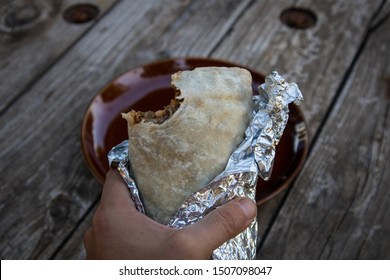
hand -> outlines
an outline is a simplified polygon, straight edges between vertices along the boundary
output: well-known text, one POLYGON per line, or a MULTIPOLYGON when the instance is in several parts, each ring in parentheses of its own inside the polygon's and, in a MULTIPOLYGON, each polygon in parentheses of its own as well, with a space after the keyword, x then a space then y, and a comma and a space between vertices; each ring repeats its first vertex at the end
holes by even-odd
POLYGON ((107 175, 100 203, 93 217, 92 227, 85 233, 84 242, 88 259, 209 259, 215 249, 247 228, 256 215, 256 204, 248 198, 236 198, 223 206, 219 207, 194 224, 180 229, 174 229, 158 223, 141 213, 137 211, 131 198, 127 187, 118 171, 110 170, 107 175))

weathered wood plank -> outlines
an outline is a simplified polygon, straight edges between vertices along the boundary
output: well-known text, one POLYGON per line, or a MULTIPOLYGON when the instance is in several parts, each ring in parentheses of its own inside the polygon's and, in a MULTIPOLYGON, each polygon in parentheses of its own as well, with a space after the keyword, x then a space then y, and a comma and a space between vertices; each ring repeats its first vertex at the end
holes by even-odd
POLYGON ((97 207, 97 205, 91 210, 80 225, 76 229, 70 240, 64 244, 64 245, 54 257, 54 259, 61 260, 82 260, 86 258, 86 254, 83 242, 84 235, 86 230, 90 227, 93 215, 97 207))
POLYGON ((384 21, 388 19, 389 16, 390 18, 390 1, 388 0, 383 0, 383 5, 381 9, 375 17, 372 22, 370 28, 374 28, 378 25, 379 25, 384 21))
MULTIPOLYGON (((73 5, 81 2, 76 0, 36 1, 2 1, 0 5, 0 86, 0 112, 3 112, 13 100, 19 96, 32 83, 43 73, 75 42, 108 10, 119 0, 93 0, 83 1, 83 4, 92 4, 99 8, 99 16, 92 21, 81 24, 72 24, 65 21, 63 17, 63 12, 73 5), (4 25, 6 16, 10 17, 11 12, 21 11, 31 9, 37 13, 35 21, 23 24, 23 18, 15 22, 13 28, 4 25), (35 6, 31 6, 31 3, 35 3, 35 6), (38 14, 42 14, 41 18, 38 14), (14 30, 22 30, 17 32, 14 30)), ((25 17, 29 18, 26 13, 25 17)), ((28 22, 26 18, 24 22, 28 22)))
POLYGON ((390 21, 388 18, 370 37, 352 73, 319 137, 302 175, 297 181, 258 257, 268 259, 390 259, 390 191, 389 187, 390 175, 389 171, 390 161, 390 43, 390 21))
MULTIPOLYGON (((0 186, 2 195, 0 205, 2 224, 0 236, 4 241, 1 245, 2 258, 49 258, 77 223, 99 194, 100 189, 83 162, 79 141, 79 127, 86 107, 89 101, 100 88, 115 76, 132 66, 158 58, 163 55, 155 52, 156 41, 165 33, 164 41, 175 40, 176 30, 183 27, 188 28, 193 24, 192 15, 198 17, 212 7, 215 13, 208 13, 209 20, 205 21, 204 15, 199 18, 204 21, 204 25, 198 27, 203 30, 211 23, 217 24, 223 29, 226 24, 225 20, 244 8, 247 2, 243 1, 222 2, 236 9, 222 9, 218 2, 180 1, 162 1, 157 4, 153 1, 122 1, 86 35, 24 95, 0 119, 0 148, 2 177, 0 186), (5 137, 16 140, 10 146, 5 137), (16 170, 11 166, 19 166, 16 170)), ((220 36, 216 27, 213 33, 204 33, 205 48, 220 36)), ((181 51, 185 42, 189 53, 198 40, 189 34, 180 47, 181 51)))

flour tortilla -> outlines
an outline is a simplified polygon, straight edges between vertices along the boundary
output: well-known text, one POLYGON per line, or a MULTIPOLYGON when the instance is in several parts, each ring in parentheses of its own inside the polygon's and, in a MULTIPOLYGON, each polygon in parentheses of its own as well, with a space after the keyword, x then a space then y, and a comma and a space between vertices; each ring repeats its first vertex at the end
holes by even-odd
POLYGON ((163 111, 143 113, 132 111, 122 116, 128 121, 129 147, 129 156, 131 171, 141 195, 145 208, 146 214, 153 219, 163 224, 167 224, 177 211, 181 204, 190 194, 203 188, 214 178, 223 171, 231 154, 243 140, 245 130, 250 120, 252 109, 252 98, 251 75, 247 70, 235 67, 231 68, 223 67, 203 67, 188 71, 182 71, 173 75, 171 84, 177 93, 176 100, 172 106, 164 111, 169 111, 165 116, 163 111))

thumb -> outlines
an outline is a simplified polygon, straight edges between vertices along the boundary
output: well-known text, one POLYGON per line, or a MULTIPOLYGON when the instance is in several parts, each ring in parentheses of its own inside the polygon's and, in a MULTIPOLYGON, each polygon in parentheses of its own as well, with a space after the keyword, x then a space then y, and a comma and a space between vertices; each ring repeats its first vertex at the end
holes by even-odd
POLYGON ((255 204, 251 199, 239 197, 234 199, 222 206, 217 208, 196 223, 183 229, 189 231, 186 233, 192 236, 193 240, 198 240, 196 245, 201 252, 203 252, 209 256, 215 249, 230 239, 231 239, 246 229, 256 216, 257 209, 255 204))

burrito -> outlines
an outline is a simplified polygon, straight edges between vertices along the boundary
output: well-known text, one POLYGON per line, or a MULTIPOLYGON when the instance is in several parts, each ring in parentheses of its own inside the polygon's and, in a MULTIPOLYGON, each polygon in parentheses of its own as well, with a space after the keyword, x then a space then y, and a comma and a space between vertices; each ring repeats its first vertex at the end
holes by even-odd
POLYGON ((175 97, 167 107, 158 111, 138 112, 133 110, 123 115, 128 124, 130 172, 139 190, 141 198, 145 208, 145 214, 161 224, 168 224, 182 203, 189 195, 203 188, 219 174, 223 171, 231 154, 243 140, 245 131, 251 118, 253 103, 252 99, 251 74, 247 70, 236 67, 201 67, 190 71, 180 71, 171 76, 171 85, 175 91, 175 97))

